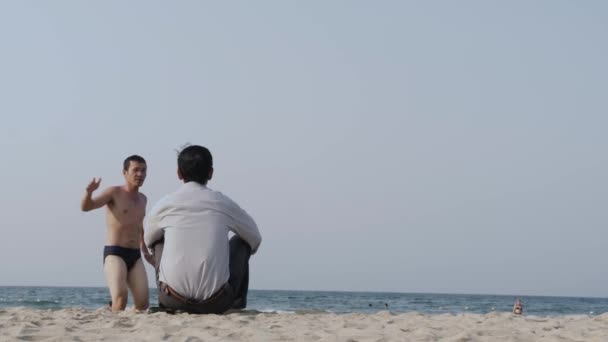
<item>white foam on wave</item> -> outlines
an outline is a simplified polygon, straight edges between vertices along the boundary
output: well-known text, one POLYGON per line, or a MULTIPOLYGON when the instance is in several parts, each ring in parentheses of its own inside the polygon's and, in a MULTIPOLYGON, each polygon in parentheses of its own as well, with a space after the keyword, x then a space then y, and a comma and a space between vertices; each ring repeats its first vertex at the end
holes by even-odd
POLYGON ((295 311, 279 310, 270 308, 267 308, 263 309, 256 309, 256 311, 258 311, 262 313, 274 313, 283 314, 287 313, 288 314, 292 314, 296 313, 295 311))

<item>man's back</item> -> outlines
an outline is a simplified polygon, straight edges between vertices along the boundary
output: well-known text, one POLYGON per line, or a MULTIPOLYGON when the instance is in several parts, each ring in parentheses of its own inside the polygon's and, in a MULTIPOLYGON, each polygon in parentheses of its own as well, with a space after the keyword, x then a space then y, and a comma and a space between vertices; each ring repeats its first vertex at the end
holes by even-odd
POLYGON ((251 247, 254 253, 260 243, 261 238, 256 225, 252 218, 229 198, 220 193, 195 182, 189 182, 184 184, 175 192, 162 199, 151 211, 145 235, 146 244, 151 245, 164 235, 164 245, 158 280, 169 285, 177 292, 189 298, 204 299, 208 298, 225 284, 230 277, 229 264, 229 246, 228 233, 233 231, 245 240, 251 247))

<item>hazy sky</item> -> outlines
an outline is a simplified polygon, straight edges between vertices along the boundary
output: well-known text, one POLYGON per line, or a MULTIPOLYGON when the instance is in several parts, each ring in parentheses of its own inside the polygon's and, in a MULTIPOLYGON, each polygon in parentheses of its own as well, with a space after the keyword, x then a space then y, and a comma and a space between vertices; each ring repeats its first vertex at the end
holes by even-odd
POLYGON ((208 146, 214 155, 215 175, 209 186, 230 196, 255 218, 264 238, 258 254, 252 258, 251 288, 260 289, 289 289, 608 296, 608 156, 608 5, 602 1, 269 1, 258 2, 52 1, 0 2, 0 100, 1 212, 0 285, 106 286, 101 265, 105 230, 103 210, 81 213, 78 205, 90 178, 103 177, 102 187, 123 183, 121 168, 124 157, 138 153, 148 160, 149 174, 142 190, 149 198, 148 210, 162 196, 178 187, 175 150, 187 142, 208 146))

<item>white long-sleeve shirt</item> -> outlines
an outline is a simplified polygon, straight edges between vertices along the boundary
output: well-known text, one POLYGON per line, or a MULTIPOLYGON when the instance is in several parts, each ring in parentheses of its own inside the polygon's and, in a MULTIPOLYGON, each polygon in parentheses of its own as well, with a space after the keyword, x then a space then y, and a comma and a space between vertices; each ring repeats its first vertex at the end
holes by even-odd
POLYGON ((256 252, 261 242, 261 235, 254 220, 232 200, 220 192, 212 190, 196 182, 189 182, 183 184, 178 190, 162 198, 151 210, 146 221, 144 237, 146 245, 150 246, 164 236, 164 244, 159 273, 159 280, 187 298, 202 300, 207 299, 223 286, 229 280, 229 244, 228 235, 230 230, 246 241, 252 247, 252 254, 256 252))

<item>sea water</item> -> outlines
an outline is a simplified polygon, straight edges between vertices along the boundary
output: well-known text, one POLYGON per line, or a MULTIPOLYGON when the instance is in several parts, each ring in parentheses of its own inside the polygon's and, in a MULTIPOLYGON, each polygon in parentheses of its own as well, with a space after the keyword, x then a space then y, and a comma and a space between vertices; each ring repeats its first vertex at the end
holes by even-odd
MULTIPOLYGON (((434 314, 449 313, 455 314, 468 312, 473 313, 510 312, 516 297, 501 295, 407 293, 365 292, 309 291, 267 290, 250 290, 247 309, 265 312, 291 312, 295 313, 318 312, 345 313, 375 313, 379 311, 386 310, 396 313, 415 312, 434 314)), ((110 298, 108 288, 96 287, 0 287, 0 307, 23 307, 37 309, 48 309, 77 308, 96 309, 107 306, 110 298)), ((534 315, 557 315, 586 314, 597 315, 608 312, 608 298, 533 296, 518 296, 524 302, 524 313, 534 315)), ((150 289, 150 306, 158 305, 156 290, 150 289)))

